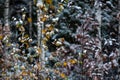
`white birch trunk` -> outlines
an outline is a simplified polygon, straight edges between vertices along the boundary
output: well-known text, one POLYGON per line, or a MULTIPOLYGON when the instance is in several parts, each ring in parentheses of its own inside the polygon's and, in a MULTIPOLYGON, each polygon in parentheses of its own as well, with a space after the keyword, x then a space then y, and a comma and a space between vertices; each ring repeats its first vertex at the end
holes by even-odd
MULTIPOLYGON (((98 37, 99 37, 100 41, 99 41, 99 46, 98 46, 100 50, 100 51, 102 53, 102 44, 101 43, 102 43, 102 36, 101 36, 101 24, 102 24, 102 15, 101 15, 102 11, 101 11, 101 7, 100 6, 101 5, 101 2, 98 0, 95 1, 95 5, 94 5, 96 7, 97 10, 97 12, 96 12, 96 18, 99 24, 99 27, 98 27, 98 37)), ((103 79, 103 76, 105 76, 103 75, 103 70, 101 71, 101 74, 102 74, 101 78, 103 79)), ((103 62, 101 58, 101 62, 98 63, 101 64, 101 66, 103 65, 103 62)), ((101 54, 101 55, 103 55, 101 54)), ((101 67, 102 68, 102 67, 101 67)), ((95 80, 96 80, 96 79, 95 80)))
POLYGON ((43 23, 40 19, 40 15, 42 14, 42 9, 41 11, 40 6, 43 6, 43 4, 42 0, 38 0, 37 3, 38 8, 39 6, 39 10, 37 11, 38 23, 38 47, 40 47, 42 51, 41 56, 40 54, 40 59, 42 64, 42 68, 44 68, 44 64, 45 52, 41 42, 42 38, 42 30, 44 26, 44 21, 43 23))
MULTIPOLYGON (((119 17, 119 24, 118 29, 119 27, 118 32, 118 36, 119 48, 119 57, 117 58, 120 58, 120 14, 119 15, 118 19, 119 17)), ((118 6, 119 14, 120 12, 120 0, 118 2, 118 6)), ((118 70, 120 70, 120 64, 118 67, 118 70)), ((118 74, 119 78, 120 80, 120 74, 118 74)))
POLYGON ((5 14, 4 12, 5 16, 4 14, 5 22, 5 26, 9 26, 9 18, 8 20, 9 14, 9 0, 6 0, 5 3, 5 14))
POLYGON ((100 51, 102 48, 101 43, 102 39, 101 34, 101 20, 102 22, 101 18, 102 20, 101 11, 101 7, 99 6, 100 4, 100 2, 96 1, 95 5, 97 5, 96 8, 97 6, 96 19, 97 19, 99 24, 98 31, 98 36, 100 39, 99 45, 100 51))
MULTIPOLYGON (((29 16, 32 20, 32 0, 29 2, 29 16)), ((31 39, 32 36, 32 22, 30 22, 29 25, 29 33, 31 39)))

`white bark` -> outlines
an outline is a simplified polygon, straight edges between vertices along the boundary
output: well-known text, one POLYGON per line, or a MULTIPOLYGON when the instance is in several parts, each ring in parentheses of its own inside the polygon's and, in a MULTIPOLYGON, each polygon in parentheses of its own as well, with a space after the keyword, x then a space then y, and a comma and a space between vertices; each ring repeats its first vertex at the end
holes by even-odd
MULTIPOLYGON (((32 0, 29 2, 29 16, 32 20, 32 0)), ((32 22, 30 22, 29 25, 29 33, 31 39, 32 36, 32 22)))
POLYGON ((38 47, 40 47, 42 51, 40 58, 42 64, 42 68, 44 68, 44 64, 45 56, 45 52, 41 42, 42 38, 42 30, 44 27, 44 21, 43 23, 40 19, 40 15, 42 14, 42 9, 41 11, 40 6, 43 6, 43 4, 42 0, 38 0, 37 3, 37 5, 39 9, 37 12, 38 20, 38 47))
POLYGON ((9 0, 6 0, 5 3, 5 14, 4 12, 5 16, 4 14, 5 22, 5 26, 9 26, 9 0))
POLYGON ((100 2, 97 0, 95 4, 97 10, 96 15, 96 19, 97 19, 99 24, 98 31, 98 37, 100 38, 99 47, 101 51, 102 48, 101 43, 102 39, 101 34, 101 24, 102 18, 101 14, 102 10, 101 12, 100 2))
MULTIPOLYGON (((118 36, 119 48, 119 59, 120 57, 120 14, 119 15, 119 24, 118 29, 119 27, 118 32, 118 36)), ((119 14, 120 12, 120 0, 118 0, 118 6, 119 14)), ((120 70, 120 66, 119 68, 120 64, 118 67, 118 70, 120 70)), ((119 77, 120 80, 120 74, 118 75, 119 77)))
MULTIPOLYGON (((98 0, 96 0, 95 3, 95 5, 93 6, 95 6, 97 11, 96 14, 96 18, 99 24, 98 31, 98 36, 100 40, 99 43, 100 52, 102 53, 102 43, 101 45, 102 42, 101 29, 102 17, 101 12, 102 14, 101 7, 101 2, 98 0)), ((103 69, 101 72, 102 76, 101 74, 101 79, 103 79, 104 74, 103 69)), ((98 63, 100 64, 100 62, 103 67, 103 61, 102 60, 98 63)), ((98 79, 93 79, 96 80, 98 79)), ((101 53, 101 55, 102 55, 102 54, 101 53)), ((102 68, 102 67, 101 66, 101 68, 102 68)))

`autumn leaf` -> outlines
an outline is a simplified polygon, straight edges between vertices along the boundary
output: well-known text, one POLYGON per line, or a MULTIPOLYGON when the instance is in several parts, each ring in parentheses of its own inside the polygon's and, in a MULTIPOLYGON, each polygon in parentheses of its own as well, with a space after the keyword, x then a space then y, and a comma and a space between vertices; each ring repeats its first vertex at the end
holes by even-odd
POLYGON ((77 60, 75 59, 71 59, 68 61, 72 64, 78 63, 77 62, 77 60))
POLYGON ((56 70, 53 71, 57 74, 60 74, 60 71, 56 70))
POLYGON ((24 70, 24 71, 21 72, 21 75, 26 76, 28 75, 28 72, 24 70))
POLYGON ((46 77, 46 79, 44 80, 51 80, 50 77, 46 77))
POLYGON ((63 78, 65 78, 67 76, 63 73, 62 73, 59 75, 63 78))
POLYGON ((60 38, 58 39, 60 42, 64 42, 66 40, 64 38, 60 38))
POLYGON ((52 0, 46 0, 46 3, 51 5, 52 4, 52 0))
POLYGON ((26 29, 22 26, 20 26, 19 29, 19 31, 24 32, 25 30, 26 29))
POLYGON ((38 63, 33 67, 36 69, 41 70, 42 68, 40 63, 38 63))
POLYGON ((21 69, 24 70, 25 70, 25 66, 21 66, 21 69))
POLYGON ((23 76, 20 76, 19 79, 22 80, 23 80, 23 76))
POLYGON ((28 38, 29 36, 30 35, 26 34, 25 33, 24 38, 28 38))
POLYGON ((50 25, 48 28, 48 30, 52 31, 54 29, 53 25, 50 25))
POLYGON ((46 44, 46 43, 48 40, 45 36, 42 41, 42 44, 46 44))
POLYGON ((30 24, 32 22, 32 18, 28 17, 30 18, 27 19, 30 24))
POLYGON ((45 29, 43 29, 42 32, 42 34, 45 34, 47 30, 45 29))
POLYGON ((29 43, 25 43, 27 49, 28 47, 29 49, 29 43))
POLYGON ((58 41, 56 41, 55 44, 57 46, 61 46, 62 44, 62 42, 58 41))
POLYGON ((67 62, 64 62, 63 65, 65 68, 67 66, 67 62))
POLYGON ((63 65, 59 62, 55 63, 55 66, 57 67, 63 65))
POLYGON ((38 53, 40 54, 42 51, 40 47, 38 47, 37 50, 38 53))
POLYGON ((0 40, 2 40, 3 39, 3 35, 0 34, 0 40))
POLYGON ((43 22, 44 22, 48 19, 46 18, 48 17, 44 16, 39 19, 43 22))

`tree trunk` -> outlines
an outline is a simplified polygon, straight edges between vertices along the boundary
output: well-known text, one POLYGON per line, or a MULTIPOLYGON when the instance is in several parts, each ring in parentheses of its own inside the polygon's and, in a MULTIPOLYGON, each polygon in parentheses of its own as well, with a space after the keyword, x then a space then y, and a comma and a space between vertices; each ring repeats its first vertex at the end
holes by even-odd
POLYGON ((40 9, 37 11, 38 21, 38 47, 40 47, 42 51, 41 56, 40 54, 40 58, 39 62, 40 60, 42 64, 42 68, 44 68, 44 60, 45 54, 44 49, 41 42, 43 34, 42 36, 42 30, 44 27, 44 22, 40 20, 41 15, 40 17, 41 13, 42 15, 42 11, 40 7, 44 5, 43 4, 42 0, 38 0, 37 3, 37 7, 40 9))
POLYGON ((5 22, 5 26, 9 26, 9 0, 6 0, 5 3, 5 16, 4 14, 5 22))
MULTIPOLYGON (((98 22, 99 25, 97 29, 98 29, 98 33, 99 43, 98 47, 99 47, 101 54, 99 55, 102 55, 102 40, 101 31, 102 17, 101 13, 102 13, 100 4, 102 3, 98 0, 96 0, 95 3, 95 5, 94 5, 96 9, 97 13, 96 11, 96 18, 98 22)), ((103 65, 103 62, 101 57, 101 62, 97 62, 102 65, 103 65)), ((102 74, 101 79, 103 78, 104 74, 103 75, 103 71, 102 69, 101 74, 102 74)), ((96 78, 95 80, 97 80, 96 78)))
MULTIPOLYGON (((32 19, 32 5, 32 0, 30 0, 29 5, 29 18, 32 19)), ((29 24, 29 33, 31 39, 32 36, 32 20, 31 21, 29 24)))
MULTIPOLYGON (((118 30, 118 36, 119 48, 119 55, 118 59, 120 59, 120 0, 118 0, 118 8, 119 12, 117 16, 118 16, 119 23, 118 30)), ((118 70, 120 70, 120 64, 118 67, 118 70)), ((118 74, 119 76, 119 80, 120 78, 120 74, 118 74)))

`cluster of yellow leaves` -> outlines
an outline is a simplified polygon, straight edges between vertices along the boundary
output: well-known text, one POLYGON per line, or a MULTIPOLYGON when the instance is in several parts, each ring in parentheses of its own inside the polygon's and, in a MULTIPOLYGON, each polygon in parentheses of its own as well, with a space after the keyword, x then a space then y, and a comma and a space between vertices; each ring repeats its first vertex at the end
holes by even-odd
POLYGON ((45 28, 45 29, 42 30, 42 35, 43 33, 44 37, 42 40, 42 44, 43 44, 45 49, 47 49, 46 43, 54 33, 54 26, 51 24, 47 24, 45 28))
POLYGON ((44 22, 48 19, 48 16, 44 14, 45 15, 39 15, 41 16, 40 19, 43 23, 44 22))
POLYGON ((54 73, 58 74, 59 76, 60 74, 60 77, 65 79, 67 76, 63 73, 58 70, 54 70, 54 73))

